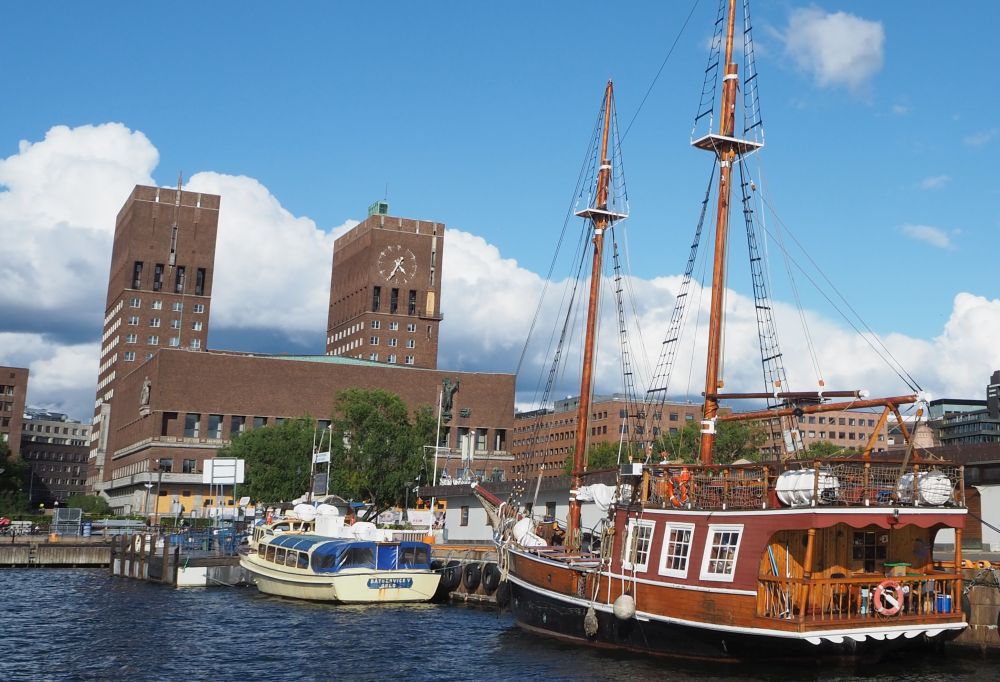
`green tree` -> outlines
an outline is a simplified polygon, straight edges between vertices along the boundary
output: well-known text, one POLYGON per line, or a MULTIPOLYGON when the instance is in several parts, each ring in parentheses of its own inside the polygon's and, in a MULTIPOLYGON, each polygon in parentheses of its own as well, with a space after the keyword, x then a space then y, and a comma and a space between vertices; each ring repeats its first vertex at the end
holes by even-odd
POLYGON ((815 441, 811 443, 796 456, 800 459, 824 459, 837 456, 849 456, 858 454, 858 451, 853 448, 846 448, 836 445, 829 441, 815 441))
POLYGON ((69 497, 65 506, 72 508, 80 508, 85 514, 104 515, 111 514, 112 510, 107 500, 99 495, 92 495, 74 494, 69 497))
POLYGON ((28 496, 24 491, 24 484, 30 470, 29 465, 20 458, 13 455, 6 441, 0 441, 0 467, 3 471, 0 475, 0 514, 10 514, 27 511, 29 504, 28 496))
POLYGON ((308 492, 315 422, 309 417, 287 420, 280 424, 256 428, 241 434, 234 438, 230 445, 220 450, 219 456, 245 459, 246 480, 239 491, 255 500, 270 503, 293 500, 308 492))
POLYGON ((398 396, 387 391, 352 388, 338 394, 332 422, 332 438, 330 480, 332 490, 345 497, 370 504, 364 519, 370 519, 392 506, 404 504, 410 489, 419 478, 428 481, 429 450, 425 451, 424 446, 433 443, 436 424, 430 407, 422 407, 417 410, 411 423, 407 407, 398 396))
MULTIPOLYGON (((588 449, 586 467, 588 471, 612 468, 618 467, 619 449, 618 443, 610 443, 606 442, 592 444, 588 449)), ((564 463, 563 471, 568 475, 572 474, 573 461, 574 453, 572 448, 564 463)), ((627 461, 628 455, 623 449, 622 456, 622 461, 627 461)))
MULTIPOLYGON (((738 459, 760 460, 760 448, 766 443, 767 435, 760 423, 745 421, 717 421, 715 442, 713 452, 713 462, 720 464, 730 463, 738 459)), ((658 458, 660 452, 666 452, 669 459, 673 460, 678 459, 692 463, 699 461, 701 440, 701 426, 699 421, 690 421, 676 433, 668 433, 661 435, 654 446, 654 458, 658 458)))

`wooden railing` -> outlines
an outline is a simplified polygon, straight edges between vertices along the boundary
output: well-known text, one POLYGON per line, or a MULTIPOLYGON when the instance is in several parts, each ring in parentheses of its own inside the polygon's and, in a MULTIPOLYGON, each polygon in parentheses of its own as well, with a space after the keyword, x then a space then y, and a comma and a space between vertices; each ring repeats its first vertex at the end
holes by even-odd
POLYGON ((871 575, 846 578, 786 578, 760 575, 758 585, 757 614, 761 616, 808 625, 829 623, 854 624, 860 625, 871 622, 886 624, 892 620, 915 621, 961 617, 961 575, 947 573, 924 574, 885 578, 871 575), (876 590, 887 581, 894 581, 900 588, 881 594, 882 613, 878 609, 876 590), (898 604, 898 611, 892 612, 898 604))

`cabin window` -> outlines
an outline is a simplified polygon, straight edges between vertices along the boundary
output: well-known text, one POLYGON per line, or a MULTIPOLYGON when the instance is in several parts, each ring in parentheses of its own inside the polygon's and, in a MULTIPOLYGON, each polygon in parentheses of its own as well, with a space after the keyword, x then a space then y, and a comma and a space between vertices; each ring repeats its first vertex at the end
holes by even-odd
POLYGON ((710 525, 700 577, 703 580, 725 581, 730 582, 734 579, 735 569, 743 527, 742 525, 710 525))
POLYGON ((298 555, 299 553, 293 550, 289 550, 287 554, 286 559, 285 565, 291 567, 297 566, 298 561, 298 555))
POLYGON ((648 566, 651 542, 656 522, 642 520, 630 519, 629 522, 625 545, 626 552, 623 558, 623 568, 635 571, 646 571, 648 566))
POLYGON ((366 568, 375 568, 375 554, 373 548, 361 547, 357 547, 347 550, 345 560, 342 564, 340 568, 353 568, 357 567, 366 568))
POLYGON ((665 531, 665 540, 660 560, 659 573, 663 575, 685 578, 687 577, 692 538, 694 530, 694 524, 669 523, 665 531))
POLYGON ((298 552, 297 567, 301 569, 308 569, 309 559, 308 554, 304 552, 298 552))
POLYGON ((267 561, 273 562, 275 559, 275 555, 276 549, 273 545, 269 545, 266 550, 265 559, 267 561))
POLYGON ((469 526, 469 506, 462 506, 460 509, 461 515, 460 522, 460 526, 469 526))
POLYGON ((887 557, 887 552, 889 541, 889 534, 884 531, 861 531, 853 533, 853 540, 852 557, 854 561, 863 562, 863 570, 867 573, 875 573, 877 562, 884 561, 887 557))
POLYGON ((273 561, 280 565, 284 565, 286 556, 286 550, 283 548, 278 548, 274 556, 273 561))

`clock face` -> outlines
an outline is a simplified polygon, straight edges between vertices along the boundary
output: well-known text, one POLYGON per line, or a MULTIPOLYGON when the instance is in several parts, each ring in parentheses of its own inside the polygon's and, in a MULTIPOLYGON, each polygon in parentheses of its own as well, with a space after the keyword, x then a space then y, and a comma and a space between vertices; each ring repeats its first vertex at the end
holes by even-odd
POLYGON ((416 258, 412 251, 400 245, 389 245, 379 253, 377 264, 380 276, 390 283, 407 283, 413 280, 416 272, 416 258))

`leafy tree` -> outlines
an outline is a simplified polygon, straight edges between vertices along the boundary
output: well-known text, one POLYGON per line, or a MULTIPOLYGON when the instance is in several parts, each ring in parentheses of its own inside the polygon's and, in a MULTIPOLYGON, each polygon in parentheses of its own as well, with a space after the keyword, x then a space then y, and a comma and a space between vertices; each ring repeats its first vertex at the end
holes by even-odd
POLYGON ((286 420, 280 424, 256 428, 241 434, 234 438, 230 445, 220 450, 219 456, 245 459, 246 479, 239 491, 255 500, 274 503, 298 498, 308 491, 315 423, 310 417, 286 420))
MULTIPOLYGON (((590 471, 602 469, 614 468, 618 466, 619 450, 618 443, 612 443, 607 442, 592 444, 588 449, 586 468, 590 471)), ((572 475, 574 453, 572 448, 565 461, 563 469, 567 475, 572 475)), ((623 449, 622 456, 622 461, 627 461, 627 454, 623 449)))
POLYGON ((89 514, 102 515, 111 514, 112 510, 107 500, 103 497, 99 495, 92 495, 74 494, 69 497, 65 506, 72 508, 80 508, 84 513, 89 514))
MULTIPOLYGON (((726 464, 739 459, 760 460, 760 448, 766 443, 767 435, 762 426, 756 422, 732 421, 717 422, 715 443, 713 451, 713 463, 726 464)), ((654 456, 661 452, 666 452, 669 459, 674 460, 679 458, 686 462, 696 462, 700 459, 701 426, 699 421, 690 421, 676 433, 668 433, 661 435, 654 446, 655 450, 654 456)))
POLYGON ((815 441, 809 444, 805 449, 798 453, 798 459, 824 459, 837 456, 848 456, 858 454, 857 450, 853 448, 845 448, 825 440, 823 441, 815 441))
POLYGON ((13 456, 8 445, 5 441, 0 441, 0 469, 4 469, 0 476, 0 513, 9 514, 27 511, 29 504, 28 496, 23 492, 23 485, 30 470, 29 465, 20 458, 13 456))
POLYGON ((404 504, 408 490, 420 476, 427 481, 429 458, 423 446, 434 442, 435 419, 429 406, 417 410, 411 423, 406 404, 397 396, 387 391, 352 388, 338 394, 332 422, 330 489, 345 497, 371 504, 364 518, 369 520, 391 506, 404 504))

